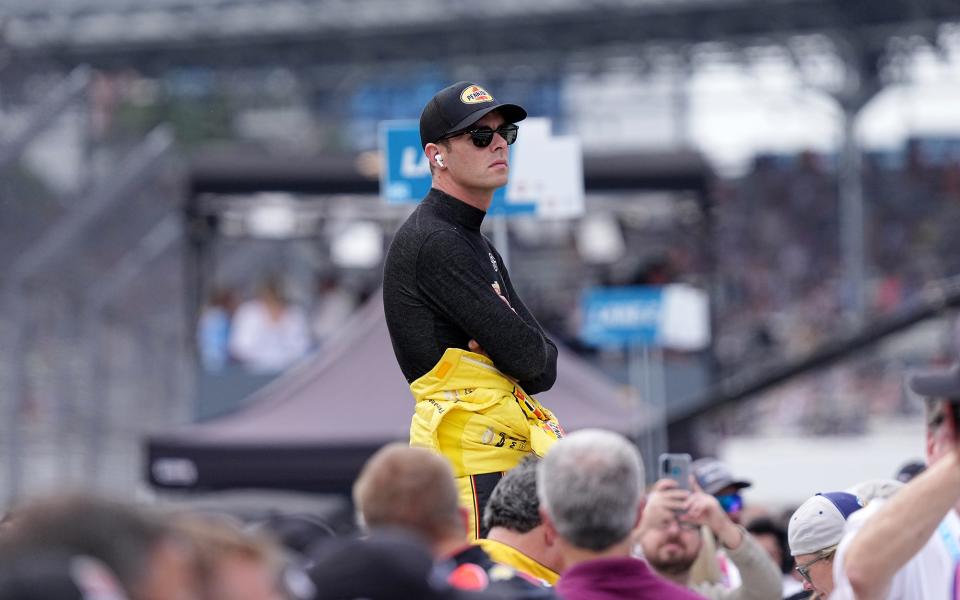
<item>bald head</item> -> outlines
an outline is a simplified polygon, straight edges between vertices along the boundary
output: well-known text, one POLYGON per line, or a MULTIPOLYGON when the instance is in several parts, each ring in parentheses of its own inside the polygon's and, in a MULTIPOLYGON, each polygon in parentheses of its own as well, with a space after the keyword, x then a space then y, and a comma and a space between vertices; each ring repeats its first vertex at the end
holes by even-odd
POLYGON ((367 528, 400 527, 414 531, 432 541, 436 541, 453 533, 462 535, 463 527, 458 508, 458 495, 451 467, 444 458, 427 450, 397 443, 385 446, 372 456, 362 470, 353 487, 354 503, 367 528))

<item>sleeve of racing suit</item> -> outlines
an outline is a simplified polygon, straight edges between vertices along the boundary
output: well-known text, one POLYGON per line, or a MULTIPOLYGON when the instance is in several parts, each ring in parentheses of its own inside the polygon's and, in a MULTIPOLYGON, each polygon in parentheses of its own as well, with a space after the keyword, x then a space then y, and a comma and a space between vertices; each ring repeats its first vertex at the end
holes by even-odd
MULTIPOLYGON (((500 371, 520 381, 536 381, 548 371, 549 348, 553 348, 555 370, 555 348, 547 339, 535 322, 531 325, 501 299, 485 276, 490 267, 482 264, 470 244, 454 230, 433 232, 422 245, 417 258, 417 283, 422 293, 452 321, 480 344, 500 371)), ((510 289, 507 294, 512 303, 515 295, 510 289)))

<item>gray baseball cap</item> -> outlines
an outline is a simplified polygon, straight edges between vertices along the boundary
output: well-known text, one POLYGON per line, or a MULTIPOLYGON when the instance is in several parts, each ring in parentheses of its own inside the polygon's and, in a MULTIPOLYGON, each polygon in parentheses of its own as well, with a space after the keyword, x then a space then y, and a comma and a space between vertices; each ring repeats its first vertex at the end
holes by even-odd
POLYGON ((956 364, 945 370, 930 370, 916 373, 909 377, 908 384, 911 390, 921 396, 934 398, 955 399, 960 400, 960 364, 956 364))

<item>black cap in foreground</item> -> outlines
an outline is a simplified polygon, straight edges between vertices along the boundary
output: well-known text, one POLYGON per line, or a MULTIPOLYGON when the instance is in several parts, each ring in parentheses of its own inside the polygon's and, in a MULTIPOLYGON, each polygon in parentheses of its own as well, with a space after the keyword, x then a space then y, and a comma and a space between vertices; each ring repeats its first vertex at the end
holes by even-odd
POLYGON ((948 370, 930 371, 915 374, 910 377, 908 383, 911 390, 918 395, 931 398, 955 399, 960 401, 960 364, 956 364, 948 370))
POLYGON ((316 600, 353 600, 359 598, 371 600, 492 600, 486 593, 461 591, 453 588, 435 573, 432 556, 427 548, 414 539, 397 531, 377 533, 367 539, 338 540, 328 545, 318 557, 309 574, 317 590, 316 600))
POLYGON ((492 95, 479 85, 461 80, 439 91, 425 106, 420 117, 420 135, 422 147, 431 142, 435 143, 447 135, 465 129, 493 110, 499 110, 507 123, 516 123, 526 118, 527 114, 523 108, 515 104, 497 102, 492 95))
POLYGON ((101 562, 89 557, 31 553, 4 561, 0 566, 0 600, 127 600, 117 580, 101 562))

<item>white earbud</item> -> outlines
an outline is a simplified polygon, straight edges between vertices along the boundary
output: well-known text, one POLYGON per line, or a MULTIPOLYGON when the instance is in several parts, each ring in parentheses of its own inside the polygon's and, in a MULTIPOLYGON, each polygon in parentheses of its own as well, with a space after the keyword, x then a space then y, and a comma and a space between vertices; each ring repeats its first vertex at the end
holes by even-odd
POLYGON ((444 166, 442 157, 440 154, 436 154, 434 159, 438 166, 442 167, 444 166))

